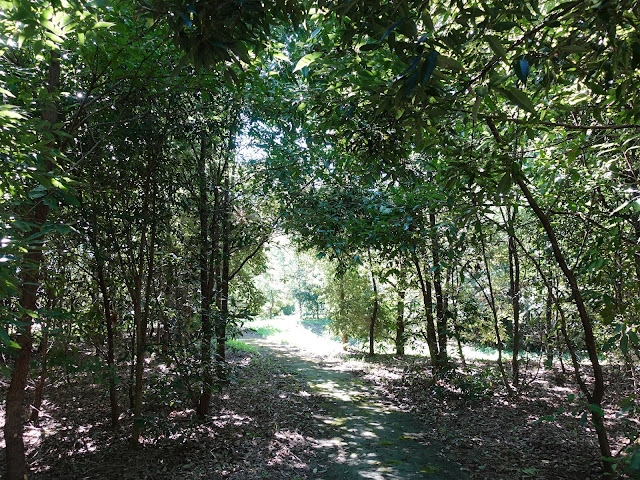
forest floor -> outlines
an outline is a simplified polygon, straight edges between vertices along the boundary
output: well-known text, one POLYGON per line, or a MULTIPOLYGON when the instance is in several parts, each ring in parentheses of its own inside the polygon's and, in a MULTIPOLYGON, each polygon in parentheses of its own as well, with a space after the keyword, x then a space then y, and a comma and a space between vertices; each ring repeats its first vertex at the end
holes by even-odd
MULTIPOLYGON (((597 480, 601 474, 595 431, 583 422, 578 393, 570 378, 556 370, 528 369, 518 399, 509 399, 500 388, 494 362, 476 360, 435 382, 424 357, 409 355, 401 359, 382 354, 370 359, 357 352, 343 352, 341 343, 326 337, 318 325, 301 323, 291 316, 254 324, 254 330, 230 345, 230 383, 214 396, 210 417, 199 423, 184 396, 185 386, 171 380, 172 375, 149 376, 145 408, 149 418, 141 447, 129 448, 130 416, 121 414, 121 428, 114 432, 108 425, 108 396, 104 385, 96 383, 96 374, 81 370, 51 377, 40 421, 26 426, 25 437, 34 480, 80 480, 209 479, 252 480, 260 479, 305 480, 371 479, 375 480, 452 479, 522 479, 597 480)), ((614 453, 625 444, 624 422, 616 418, 616 403, 628 393, 626 380, 608 371, 611 382, 608 393, 612 407, 607 409, 614 453)), ((125 388, 121 388, 121 403, 125 405, 125 388)), ((1 392, 6 393, 6 379, 2 379, 1 392)), ((150 367, 161 359, 150 356, 150 367)), ((165 368, 159 363, 150 372, 165 368)), ((0 409, 0 425, 5 413, 0 409)))
MULTIPOLYGON (((338 342, 328 340, 316 323, 308 322, 305 328, 294 318, 281 317, 278 321, 265 321, 258 324, 258 332, 269 335, 270 345, 279 342, 297 357, 316 356, 324 360, 324 371, 340 370, 356 377, 351 382, 365 382, 367 390, 376 392, 397 408, 410 412, 421 425, 421 438, 439 445, 439 455, 458 462, 468 478, 502 480, 523 479, 593 480, 603 478, 595 431, 584 416, 584 406, 569 370, 564 375, 559 367, 549 370, 531 361, 523 367, 523 385, 517 398, 510 400, 502 387, 495 361, 485 358, 468 360, 466 370, 460 366, 445 377, 435 381, 431 375, 428 359, 419 355, 407 355, 401 358, 390 355, 377 355, 371 358, 351 348, 346 354, 338 342)), ((615 421, 616 413, 615 403, 629 394, 629 381, 615 375, 607 388, 613 409, 607 410, 613 451, 617 452, 628 441, 626 437, 639 429, 637 423, 627 424, 627 433, 622 427, 625 422, 615 421)), ((426 474, 423 478, 438 478, 426 474)))

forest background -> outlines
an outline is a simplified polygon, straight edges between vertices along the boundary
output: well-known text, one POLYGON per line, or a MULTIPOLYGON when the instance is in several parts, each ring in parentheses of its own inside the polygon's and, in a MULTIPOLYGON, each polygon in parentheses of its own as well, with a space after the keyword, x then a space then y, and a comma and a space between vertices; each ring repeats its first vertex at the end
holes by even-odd
POLYGON ((203 420, 210 412, 211 400, 227 380, 226 347, 244 319, 270 305, 269 292, 254 281, 266 269, 266 248, 276 234, 288 233, 296 246, 330 262, 326 285, 300 284, 294 299, 311 314, 321 314, 321 300, 337 334, 366 339, 370 355, 376 352, 376 341, 389 337, 398 355, 416 338, 427 344, 434 379, 445 379, 453 367, 448 344, 492 345, 498 349, 497 371, 505 396, 516 399, 527 384, 520 360, 531 354, 544 355, 549 366, 564 356, 579 391, 567 400, 594 429, 606 475, 634 475, 640 470, 637 419, 638 314, 640 307, 640 197, 638 191, 640 7, 632 1, 323 1, 30 1, 0 1, 0 239, 0 336, 7 387, 4 430, 7 479, 23 479, 28 471, 24 434, 27 389, 30 421, 37 422, 48 377, 58 372, 89 372, 107 390, 113 427, 123 420, 121 395, 126 393, 132 444, 140 443, 149 420, 143 408, 150 355, 166 356, 173 392, 203 420), (606 398, 614 366, 634 385, 631 391, 614 404, 606 398), (626 438, 612 450, 609 427, 624 423, 626 438))

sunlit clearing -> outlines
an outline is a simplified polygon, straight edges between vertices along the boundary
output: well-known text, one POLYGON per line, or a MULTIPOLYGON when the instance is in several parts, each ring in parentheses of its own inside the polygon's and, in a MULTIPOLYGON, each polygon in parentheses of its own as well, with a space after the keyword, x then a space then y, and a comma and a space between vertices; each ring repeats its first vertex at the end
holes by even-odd
POLYGON ((293 346, 305 351, 305 353, 316 356, 329 357, 335 357, 344 355, 341 342, 314 333, 300 324, 300 317, 297 313, 292 315, 280 316, 266 320, 255 320, 247 325, 251 329, 264 328, 269 328, 275 331, 269 336, 269 340, 293 346))

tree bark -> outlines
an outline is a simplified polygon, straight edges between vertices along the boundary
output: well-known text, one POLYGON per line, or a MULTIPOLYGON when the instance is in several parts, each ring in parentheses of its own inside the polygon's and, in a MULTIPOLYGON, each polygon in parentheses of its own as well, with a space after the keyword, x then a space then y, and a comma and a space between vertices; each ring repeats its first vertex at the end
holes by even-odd
POLYGON ((230 186, 229 177, 227 172, 223 172, 225 177, 224 184, 224 190, 222 202, 222 230, 221 234, 222 238, 221 271, 219 284, 217 288, 220 296, 220 306, 215 325, 216 335, 216 374, 219 381, 226 382, 226 329, 229 312, 228 303, 230 275, 230 236, 231 230, 230 199, 230 186))
POLYGON ((40 347, 41 361, 41 370, 39 379, 34 392, 34 398, 31 407, 31 412, 29 421, 33 423, 37 422, 42 405, 45 384, 48 373, 48 360, 47 356, 48 350, 48 326, 43 327, 42 336, 40 347))
MULTIPOLYGON (((507 375, 504 367, 502 349, 502 342, 499 327, 499 322, 493 287, 491 274, 487 256, 484 235, 480 232, 480 244, 489 290, 489 295, 482 289, 484 295, 490 307, 492 314, 498 352, 498 365, 504 385, 510 398, 514 396, 514 392, 507 378, 507 375)), ((480 285, 476 279, 476 282, 480 288, 480 285)))
POLYGON ((199 186, 199 202, 198 206, 200 221, 200 279, 201 301, 200 307, 202 336, 201 348, 202 389, 197 408, 198 418, 203 419, 208 414, 213 383, 213 377, 211 361, 211 349, 212 333, 211 310, 213 288, 211 248, 209 241, 209 221, 210 211, 207 192, 207 175, 206 166, 207 136, 206 132, 201 132, 200 154, 198 160, 199 186))
POLYGON ((375 352, 374 350, 375 338, 375 330, 379 306, 378 291, 377 283, 373 269, 373 265, 371 257, 371 253, 369 251, 369 261, 371 268, 371 278, 373 294, 373 306, 369 324, 369 356, 374 356, 375 352))
POLYGON ((369 333, 369 355, 374 357, 375 330, 376 324, 379 305, 377 283, 372 269, 371 277, 372 281, 373 295, 374 293, 373 302, 373 306, 372 313, 370 318, 369 333))
POLYGON ((446 367, 448 361, 447 346, 448 340, 446 307, 442 289, 442 279, 440 259, 440 248, 438 236, 436 228, 436 218, 434 213, 429 213, 430 220, 433 263, 434 264, 433 281, 436 300, 436 319, 438 342, 438 362, 441 367, 446 367))
POLYGON ((405 331, 405 323, 404 319, 405 301, 406 291, 402 290, 398 292, 397 312, 396 327, 396 336, 395 341, 396 351, 396 355, 401 356, 405 355, 405 341, 406 341, 404 333, 405 331))
POLYGON ((592 418, 598 434, 601 455, 603 459, 603 469, 608 473, 612 472, 612 463, 606 460, 611 458, 611 450, 606 430, 601 413, 602 403, 604 396, 604 379, 602 369, 598 359, 595 338, 591 321, 587 311, 574 273, 569 267, 561 250, 552 225, 548 217, 539 206, 525 182, 521 176, 515 176, 515 180, 526 198, 528 203, 542 224, 551 245, 556 262, 562 271, 568 283, 579 314, 585 336, 585 343, 591 364, 594 377, 594 387, 588 398, 589 403, 595 406, 592 410, 592 418))
MULTIPOLYGON (((28 220, 33 225, 26 237, 32 239, 25 255, 21 275, 21 289, 19 303, 24 312, 20 318, 23 326, 15 341, 20 347, 14 365, 6 400, 6 411, 4 433, 7 464, 7 480, 27 480, 29 471, 26 461, 23 434, 24 429, 23 408, 26 384, 28 379, 32 344, 32 318, 28 313, 37 310, 38 293, 41 266, 43 262, 42 248, 44 240, 42 230, 49 213, 49 206, 40 197, 33 210, 33 216, 28 220)), ((52 51, 48 72, 47 91, 51 98, 43 108, 42 119, 48 123, 48 130, 56 123, 58 118, 57 102, 53 99, 60 87, 60 61, 58 52, 52 51)), ((52 158, 45 158, 45 173, 54 169, 52 158)))
POLYGON ((115 354, 114 325, 117 320, 117 315, 112 309, 104 272, 104 260, 98 249, 96 234, 94 229, 89 227, 89 238, 94 250, 97 279, 103 302, 103 311, 107 333, 107 365, 109 372, 109 390, 111 421, 111 425, 114 430, 118 428, 119 418, 116 383, 117 376, 115 362, 115 354))
MULTIPOLYGON (((151 286, 153 279, 156 233, 157 226, 156 211, 155 157, 150 162, 145 188, 142 214, 144 221, 139 248, 138 266, 135 275, 134 322, 136 333, 136 354, 135 377, 134 406, 134 421, 132 430, 131 443, 134 447, 138 445, 144 422, 142 415, 143 387, 144 379, 144 368, 146 348, 147 327, 149 314, 151 290, 151 286), (142 292, 145 263, 145 256, 147 260, 147 271, 144 296, 144 311, 142 307, 142 292), (148 241, 147 240, 147 223, 151 217, 151 229, 148 241), (148 204, 151 203, 151 210, 148 204)), ((151 152, 154 157, 157 152, 151 152)))
POLYGON ((556 343, 554 337, 551 333, 552 329, 552 308, 553 302, 552 293, 550 289, 548 289, 546 302, 545 313, 546 339, 545 346, 546 353, 545 363, 550 369, 553 367, 554 349, 554 344, 556 343))
POLYGON ((433 307, 431 285, 429 281, 424 278, 418 257, 414 255, 412 259, 416 269, 423 298, 425 313, 427 332, 427 342, 430 354, 431 361, 434 373, 437 373, 439 365, 438 358, 439 358, 437 337, 434 322, 432 305, 433 307))
POLYGON ((509 293, 512 305, 513 317, 513 345, 512 368, 512 378, 513 384, 517 387, 520 381, 519 360, 520 330, 520 265, 515 236, 515 219, 516 213, 514 208, 512 217, 508 208, 507 213, 509 230, 508 235, 509 268, 510 280, 510 291, 509 293))

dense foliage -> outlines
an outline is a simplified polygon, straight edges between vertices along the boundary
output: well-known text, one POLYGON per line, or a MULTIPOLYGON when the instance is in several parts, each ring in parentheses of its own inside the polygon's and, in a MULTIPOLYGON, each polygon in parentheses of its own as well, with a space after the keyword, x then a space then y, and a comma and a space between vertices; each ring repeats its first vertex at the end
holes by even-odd
POLYGON ((148 423, 143 407, 145 357, 160 355, 172 371, 171 397, 189 404, 205 419, 213 395, 226 383, 225 344, 244 319, 266 305, 274 311, 294 304, 316 317, 325 303, 336 332, 368 340, 371 355, 378 341, 392 342, 398 355, 413 341, 427 342, 434 375, 445 375, 451 365, 449 344, 471 343, 497 347, 500 378, 508 395, 517 398, 523 383, 522 351, 544 353, 551 368, 555 356, 566 354, 581 392, 582 406, 594 425, 607 474, 638 474, 640 454, 633 430, 626 446, 613 453, 607 431, 612 412, 634 421, 637 390, 620 405, 608 404, 603 361, 621 364, 635 382, 640 355, 640 198, 638 178, 640 11, 635 2, 552 1, 438 2, 308 1, 31 1, 0 1, 0 334, 3 374, 9 378, 5 427, 8 479, 22 479, 28 472, 23 439, 25 390, 29 378, 38 378, 30 419, 36 422, 50 369, 91 370, 108 389, 113 427, 122 417, 118 393, 126 389, 134 421, 131 442, 137 445, 148 423), (333 261, 324 286, 300 280, 285 302, 277 306, 276 293, 253 281, 266 267, 264 249, 274 232, 288 232, 298 246, 333 261), (125 380, 117 375, 123 365, 130 372, 125 380))

